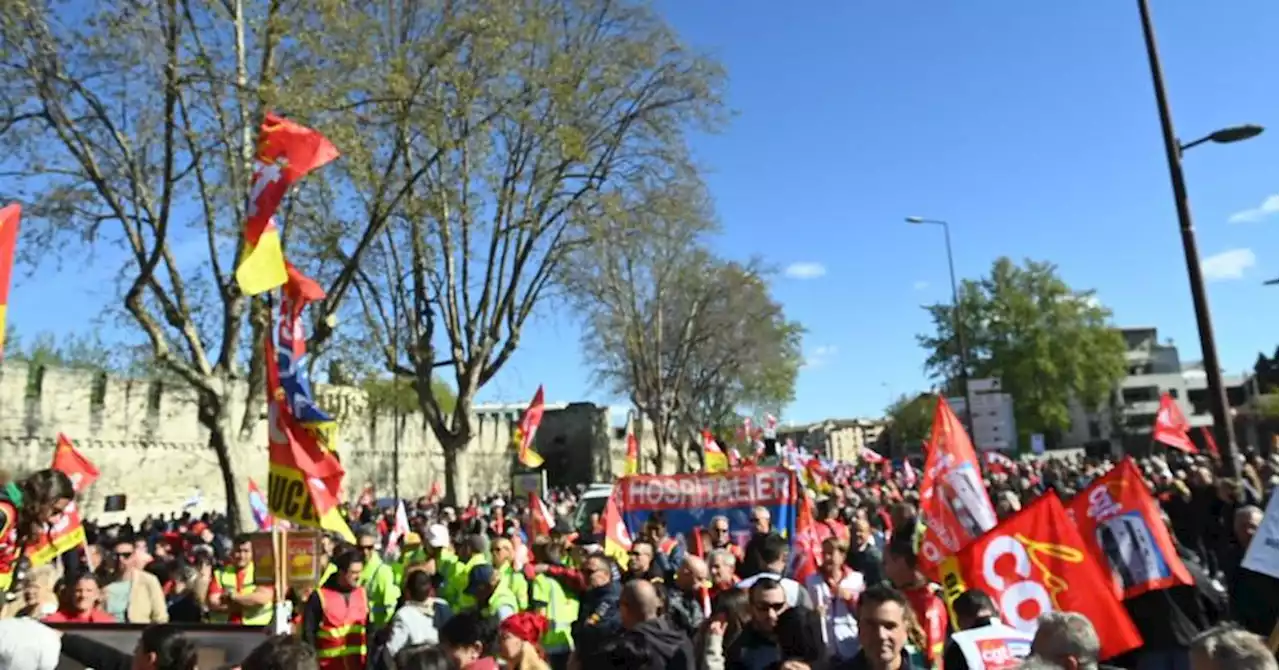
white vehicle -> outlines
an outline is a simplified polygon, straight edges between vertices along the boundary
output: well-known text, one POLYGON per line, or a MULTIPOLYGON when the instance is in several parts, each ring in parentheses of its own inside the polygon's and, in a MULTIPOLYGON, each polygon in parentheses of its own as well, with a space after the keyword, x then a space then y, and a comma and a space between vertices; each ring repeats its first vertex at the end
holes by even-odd
POLYGON ((592 514, 597 513, 603 515, 608 500, 612 493, 614 488, 613 484, 591 484, 579 499, 572 525, 576 532, 588 534, 592 531, 590 519, 592 514))

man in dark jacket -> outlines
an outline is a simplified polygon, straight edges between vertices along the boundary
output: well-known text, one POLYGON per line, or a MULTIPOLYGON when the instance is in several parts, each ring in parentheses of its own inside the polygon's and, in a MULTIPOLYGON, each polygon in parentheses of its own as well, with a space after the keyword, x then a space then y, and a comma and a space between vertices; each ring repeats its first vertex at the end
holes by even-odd
POLYGON ((699 588, 706 583, 707 575, 706 562, 697 556, 689 555, 677 571, 673 582, 667 589, 667 602, 666 613, 669 621, 674 629, 682 632, 692 640, 705 619, 701 595, 703 591, 699 588))
POLYGON ((694 670, 697 666, 691 641, 684 633, 672 627, 668 621, 660 616, 661 599, 653 583, 642 580, 634 580, 623 586, 619 605, 623 633, 608 644, 600 656, 608 667, 630 670, 694 670))
POLYGON ((612 561, 603 554, 593 554, 583 561, 581 572, 586 589, 580 600, 579 615, 571 630, 575 645, 574 655, 578 658, 581 667, 588 668, 605 649, 609 641, 616 635, 621 625, 619 606, 620 585, 613 571, 612 561))

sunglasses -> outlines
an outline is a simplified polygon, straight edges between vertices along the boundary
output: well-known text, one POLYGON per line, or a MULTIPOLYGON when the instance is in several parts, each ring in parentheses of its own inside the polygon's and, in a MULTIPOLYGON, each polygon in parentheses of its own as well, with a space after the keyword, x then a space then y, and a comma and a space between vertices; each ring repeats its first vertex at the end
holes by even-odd
POLYGON ((120 559, 126 559, 131 558, 134 554, 134 552, 117 552, 116 557, 120 559))
POLYGON ((359 549, 366 552, 373 551, 377 548, 373 545, 360 545, 359 549))
POLYGON ((758 603, 754 606, 761 611, 765 611, 782 612, 786 607, 786 602, 781 602, 771 603, 768 602, 764 603, 758 603))

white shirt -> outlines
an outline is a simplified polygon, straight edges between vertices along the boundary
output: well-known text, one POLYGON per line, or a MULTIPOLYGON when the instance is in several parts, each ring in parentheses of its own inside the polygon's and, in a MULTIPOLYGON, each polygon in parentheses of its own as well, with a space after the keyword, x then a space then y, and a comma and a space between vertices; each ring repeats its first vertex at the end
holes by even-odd
POLYGON ((863 574, 849 569, 836 586, 836 591, 849 590, 854 596, 852 601, 847 601, 834 594, 822 573, 815 573, 808 578, 805 584, 817 610, 822 614, 825 641, 833 650, 834 656, 841 659, 852 659, 860 648, 856 611, 857 601, 866 587, 863 574))

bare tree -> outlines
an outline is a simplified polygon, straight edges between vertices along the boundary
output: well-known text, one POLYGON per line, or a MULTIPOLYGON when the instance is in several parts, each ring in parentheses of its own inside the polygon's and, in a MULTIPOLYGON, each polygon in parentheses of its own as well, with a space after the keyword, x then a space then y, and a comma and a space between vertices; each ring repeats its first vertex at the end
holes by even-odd
POLYGON ((415 32, 397 2, 367 3, 356 9, 337 2, 286 2, 282 0, 109 0, 72 12, 39 0, 11 0, 0 15, 0 149, 5 155, 2 198, 23 200, 28 216, 20 249, 28 260, 46 258, 75 244, 89 245, 100 259, 119 263, 121 312, 144 335, 156 363, 197 390, 200 419, 221 467, 229 517, 244 523, 249 511, 239 502, 247 488, 244 464, 254 452, 248 444, 263 415, 262 339, 271 318, 265 299, 250 300, 240 293, 231 272, 244 244, 241 236, 256 148, 257 127, 268 108, 324 131, 346 155, 306 184, 316 196, 342 194, 355 204, 329 210, 310 206, 307 195, 295 195, 282 209, 289 257, 301 266, 343 248, 342 263, 317 269, 328 281, 328 298, 314 311, 318 325, 311 345, 320 346, 332 333, 332 321, 365 253, 430 167, 434 158, 415 156, 417 171, 405 170, 405 157, 413 148, 404 133, 388 131, 427 114, 429 73, 463 45, 478 24, 466 17, 443 16, 430 30, 415 32), (376 144, 356 141, 365 130, 376 137, 376 144))
MULTIPOLYGON (((626 398, 652 424, 656 448, 654 468, 661 473, 680 415, 678 401, 688 380, 689 360, 700 334, 696 331, 702 311, 713 299, 713 287, 704 281, 714 262, 704 245, 704 236, 714 231, 710 205, 700 184, 692 175, 680 174, 640 188, 633 199, 621 203, 597 221, 609 243, 594 246, 576 255, 567 273, 570 293, 586 324, 582 340, 585 358, 593 365, 596 379, 613 393, 626 398)), ((679 449, 681 467, 684 463, 684 449, 679 449)))
POLYGON ((692 124, 716 121, 721 72, 715 64, 688 51, 646 5, 605 0, 533 0, 486 3, 488 33, 436 72, 426 85, 439 105, 439 117, 404 129, 420 149, 404 158, 413 164, 439 147, 448 153, 415 189, 413 201, 381 237, 367 267, 357 274, 366 337, 378 345, 388 371, 416 379, 424 417, 444 448, 447 498, 456 499, 460 491, 458 456, 476 433, 472 417, 474 395, 500 371, 518 347, 522 328, 571 252, 605 240, 593 231, 593 221, 626 185, 685 161, 685 132, 692 124), (451 374, 457 398, 452 412, 445 412, 429 390, 433 371, 444 366, 451 374))

